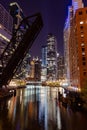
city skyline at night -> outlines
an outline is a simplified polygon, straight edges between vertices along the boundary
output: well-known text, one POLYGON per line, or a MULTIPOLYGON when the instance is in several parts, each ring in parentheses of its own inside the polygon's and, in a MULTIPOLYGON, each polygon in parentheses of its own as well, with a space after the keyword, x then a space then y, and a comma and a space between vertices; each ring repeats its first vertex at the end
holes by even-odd
POLYGON ((30 0, 1 0, 0 5, 0 130, 87 130, 87 66, 87 0, 30 0))
MULTIPOLYGON (((41 57, 41 47, 44 45, 46 45, 46 41, 48 33, 51 33, 57 37, 58 47, 58 49, 59 53, 63 54, 63 31, 64 21, 66 17, 67 13, 67 7, 70 3, 70 1, 68 0, 65 4, 63 0, 60 4, 59 4, 57 0, 54 2, 53 0, 49 1, 50 0, 45 1, 41 1, 39 0, 36 2, 33 0, 28 1, 24 2, 24 1, 17 0, 14 2, 17 2, 19 4, 23 11, 25 15, 25 16, 29 16, 38 12, 40 12, 42 16, 44 25, 39 35, 35 41, 33 45, 30 50, 30 54, 33 56, 37 56, 41 57), (61 14, 60 16, 60 12, 61 10, 61 14)), ((1 3, 8 11, 9 9, 9 3, 13 2, 15 1, 9 0, 6 2, 3 0, 1 2, 1 3)))
MULTIPOLYGON (((30 54, 33 56, 37 56, 41 57, 41 47, 44 45, 46 45, 46 41, 48 33, 51 33, 56 36, 57 40, 57 47, 58 51, 62 56, 63 54, 63 44, 64 46, 63 39, 63 32, 64 24, 68 14, 68 6, 72 4, 71 0, 67 0, 66 2, 63 0, 59 2, 57 1, 59 0, 55 0, 55 3, 53 0, 41 1, 40 0, 34 1, 36 0, 24 1, 16 0, 15 2, 17 2, 19 4, 23 11, 25 15, 25 16, 29 16, 38 12, 40 12, 42 16, 44 25, 42 30, 41 31, 39 35, 36 39, 30 50, 30 54)), ((12 2, 14 2, 13 0, 8 0, 6 3, 5 0, 2 0, 1 3, 6 9, 7 10, 9 10, 9 4, 12 2)), ((87 5, 87 0, 84 0, 85 5, 87 5)))

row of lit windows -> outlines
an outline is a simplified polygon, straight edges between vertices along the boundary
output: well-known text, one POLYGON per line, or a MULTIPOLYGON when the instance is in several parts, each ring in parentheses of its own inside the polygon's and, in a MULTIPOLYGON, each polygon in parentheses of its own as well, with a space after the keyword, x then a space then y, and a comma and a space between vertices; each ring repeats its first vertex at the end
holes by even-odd
POLYGON ((85 55, 85 48, 82 47, 82 55, 85 55))
POLYGON ((85 48, 82 47, 82 55, 83 55, 82 59, 82 63, 85 67, 86 64, 86 60, 85 53, 85 48))
MULTIPOLYGON (((84 49, 85 44, 83 40, 82 40, 81 46, 82 46, 81 50, 82 48, 82 65, 85 66, 86 64, 85 49, 85 47, 84 49)), ((83 27, 82 25, 80 26, 81 32, 81 38, 83 39, 84 38, 83 27)), ((85 22, 81 21, 80 24, 82 24, 85 22)))

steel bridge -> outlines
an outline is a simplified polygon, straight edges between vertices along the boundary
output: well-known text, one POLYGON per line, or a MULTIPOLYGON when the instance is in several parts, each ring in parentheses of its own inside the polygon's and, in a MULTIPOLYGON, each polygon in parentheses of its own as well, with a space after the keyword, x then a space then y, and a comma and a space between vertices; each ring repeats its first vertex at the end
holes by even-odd
POLYGON ((17 30, 13 33, 12 38, 4 50, 0 57, 0 87, 1 89, 3 85, 6 86, 8 84, 15 74, 17 70, 21 64, 28 51, 31 47, 34 41, 40 32, 42 27, 43 27, 43 23, 42 18, 40 13, 36 13, 38 14, 35 14, 31 16, 24 18, 21 22, 17 30))

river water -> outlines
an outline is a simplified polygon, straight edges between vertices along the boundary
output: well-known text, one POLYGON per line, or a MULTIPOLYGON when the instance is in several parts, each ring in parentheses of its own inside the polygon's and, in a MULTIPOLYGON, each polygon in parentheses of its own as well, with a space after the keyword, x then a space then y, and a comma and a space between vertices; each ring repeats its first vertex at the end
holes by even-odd
POLYGON ((41 86, 28 85, 26 88, 18 89, 15 98, 14 96, 8 100, 3 100, 5 101, 0 102, 0 130, 87 130, 87 114, 82 112, 76 111, 74 111, 69 108, 65 108, 58 100, 58 88, 43 87, 41 86))

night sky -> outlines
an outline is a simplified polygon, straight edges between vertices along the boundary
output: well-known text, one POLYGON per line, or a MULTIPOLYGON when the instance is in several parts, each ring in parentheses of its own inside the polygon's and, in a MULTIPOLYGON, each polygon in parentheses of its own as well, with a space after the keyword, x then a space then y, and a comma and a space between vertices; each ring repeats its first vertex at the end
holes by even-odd
MULTIPOLYGON (((42 45, 46 45, 46 41, 48 33, 51 33, 55 35, 57 39, 57 45, 58 51, 62 56, 63 54, 63 32, 65 20, 67 17, 68 11, 67 13, 68 9, 68 5, 71 5, 71 0, 15 0, 15 2, 17 2, 19 4, 23 11, 25 15, 25 16, 29 16, 38 12, 40 12, 41 13, 44 25, 44 26, 41 31, 37 38, 33 44, 32 49, 31 47, 30 52, 31 56, 37 56, 41 57, 41 47, 42 45)), ((12 0, 1 0, 0 2, 8 11, 9 7, 9 3, 14 1, 12 0)), ((87 0, 84 0, 86 5, 87 5, 87 0)))

